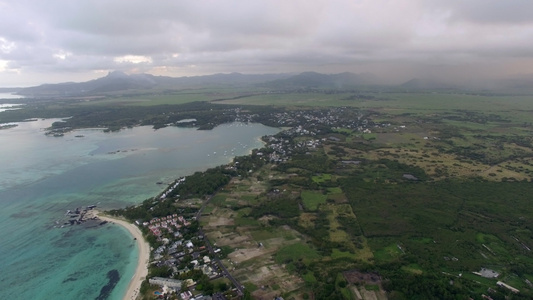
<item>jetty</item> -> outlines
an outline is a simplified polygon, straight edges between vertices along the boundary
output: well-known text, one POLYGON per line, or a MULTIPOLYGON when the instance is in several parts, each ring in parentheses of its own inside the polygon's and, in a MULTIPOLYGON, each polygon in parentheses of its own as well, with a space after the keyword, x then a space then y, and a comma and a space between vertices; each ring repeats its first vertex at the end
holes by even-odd
MULTIPOLYGON (((83 208, 84 207, 79 207, 74 210, 67 210, 66 214, 64 215, 69 218, 65 223, 64 221, 63 225, 78 225, 91 220, 100 220, 93 209, 96 208, 96 205, 90 205, 83 208)), ((101 225, 102 225, 108 222, 103 223, 102 221, 101 225)))

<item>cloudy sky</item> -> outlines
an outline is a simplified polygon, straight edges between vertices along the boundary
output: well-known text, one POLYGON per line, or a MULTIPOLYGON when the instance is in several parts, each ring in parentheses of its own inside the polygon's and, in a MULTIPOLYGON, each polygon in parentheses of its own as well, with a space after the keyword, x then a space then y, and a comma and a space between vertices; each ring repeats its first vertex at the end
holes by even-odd
POLYGON ((141 1, 135 0, 0 0, 0 86, 22 86, 69 81, 83 81, 103 76, 109 71, 144 72, 156 75, 187 76, 224 72, 267 73, 314 71, 326 73, 346 72, 369 72, 392 82, 418 77, 470 78, 488 76, 495 77, 533 73, 533 0, 496 1, 492 0, 234 0, 188 1, 174 0, 141 1))

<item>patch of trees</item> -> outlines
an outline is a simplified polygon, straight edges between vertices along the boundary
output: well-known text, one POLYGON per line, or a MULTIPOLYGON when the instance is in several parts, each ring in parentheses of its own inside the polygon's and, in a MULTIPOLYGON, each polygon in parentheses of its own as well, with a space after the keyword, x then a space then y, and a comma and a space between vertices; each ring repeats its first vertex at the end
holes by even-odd
POLYGON ((300 212, 298 203, 296 199, 284 198, 280 198, 276 199, 265 201, 258 206, 253 208, 249 215, 251 217, 256 219, 266 215, 273 215, 283 219, 293 218, 299 216, 300 212))
POLYGON ((319 211, 316 215, 316 217, 313 222, 313 227, 306 227, 298 225, 298 220, 294 219, 281 219, 283 220, 275 219, 270 221, 271 226, 276 226, 287 225, 293 228, 299 232, 309 237, 312 243, 317 249, 321 251, 323 256, 330 255, 332 251, 337 245, 331 242, 329 238, 329 227, 330 229, 329 221, 327 218, 327 212, 319 211))
POLYGON ((178 279, 184 280, 189 279, 191 279, 196 282, 195 290, 199 290, 208 295, 212 294, 214 291, 215 286, 214 285, 210 280, 208 276, 204 274, 201 270, 190 270, 190 271, 183 273, 178 276, 178 279))
POLYGON ((423 168, 417 166, 404 164, 394 160, 383 159, 379 159, 374 163, 384 165, 388 168, 388 172, 393 174, 397 177, 401 178, 405 174, 410 174, 414 176, 419 180, 423 181, 429 179, 423 168))
POLYGON ((176 105, 133 106, 112 104, 113 105, 79 105, 79 101, 73 100, 48 100, 42 99, 38 101, 28 102, 23 109, 7 111, 2 114, 1 122, 16 122, 31 118, 69 118, 62 122, 57 122, 52 125, 54 130, 84 128, 106 128, 110 131, 120 130, 122 128, 143 125, 150 125, 156 129, 165 127, 171 124, 178 126, 194 126, 203 129, 211 129, 221 124, 236 121, 242 116, 248 116, 245 121, 252 121, 251 116, 253 114, 255 121, 276 126, 275 121, 269 112, 279 111, 283 109, 274 109, 270 107, 257 107, 247 108, 250 112, 242 113, 241 106, 231 105, 212 104, 207 102, 194 102, 176 105), (197 119, 192 123, 175 123, 184 119, 197 119))
POLYGON ((457 279, 451 279, 441 274, 437 275, 418 275, 407 273, 408 272, 382 270, 381 274, 389 279, 383 282, 384 289, 392 295, 394 299, 468 299, 475 293, 471 293, 465 288, 461 285, 467 282, 463 280, 462 284, 455 285, 453 284, 454 280, 460 281, 457 279))
POLYGON ((427 181, 429 177, 422 168, 417 166, 404 164, 394 160, 384 159, 380 159, 374 161, 366 160, 356 169, 355 169, 351 175, 351 181, 366 181, 370 180, 376 182, 394 182, 401 183, 410 182, 415 183, 421 181, 427 181), (417 180, 412 180, 404 178, 404 174, 409 174, 414 176, 417 180))
POLYGON ((229 182, 233 173, 229 170, 226 170, 223 166, 209 169, 204 172, 197 172, 192 175, 186 177, 186 180, 178 185, 172 192, 167 195, 167 197, 174 197, 178 195, 185 197, 210 195, 229 182))
POLYGON ((337 221, 341 224, 343 228, 341 228, 349 234, 349 235, 353 237, 362 235, 362 232, 359 224, 352 215, 338 215, 337 217, 337 221))
MULTIPOLYGON (((137 206, 130 206, 123 209, 110 210, 109 213, 115 216, 125 216, 128 220, 132 221, 140 219, 143 220, 149 220, 152 218, 153 214, 152 215, 153 210, 152 208, 157 205, 157 202, 152 199, 147 199, 137 206)), ((169 205, 169 202, 165 204, 169 205)))
POLYGON ((290 168, 298 168, 310 171, 314 173, 320 173, 328 171, 326 170, 331 170, 334 165, 328 158, 325 154, 315 154, 311 155, 307 154, 299 154, 292 156, 291 160, 285 163, 278 166, 279 171, 284 171, 290 168))
POLYGON ((166 278, 171 276, 173 271, 169 266, 163 265, 161 266, 153 266, 149 268, 150 273, 149 276, 150 277, 162 277, 166 278))
POLYGON ((233 167, 237 175, 244 177, 249 177, 250 171, 255 171, 264 165, 267 162, 262 158, 264 157, 256 154, 265 150, 264 154, 265 153, 269 153, 267 149, 262 149, 260 150, 254 150, 252 154, 247 156, 243 156, 235 157, 233 161, 233 167))
POLYGON ((338 157, 342 157, 347 155, 348 153, 343 149, 345 148, 335 145, 331 147, 331 151, 328 152, 329 155, 333 155, 338 157))
POLYGON ((376 97, 371 95, 361 94, 356 94, 340 99, 343 100, 380 100, 385 101, 388 99, 379 99, 376 97))
POLYGON ((154 218, 158 218, 167 216, 175 213, 186 216, 192 216, 197 212, 197 208, 193 207, 181 207, 171 200, 160 201, 152 199, 147 199, 139 205, 135 206, 130 206, 123 209, 110 210, 109 213, 115 216, 123 216, 129 220, 133 222, 137 220, 149 221, 154 218))
POLYGON ((302 275, 308 272, 312 272, 316 280, 312 287, 314 299, 344 299, 340 289, 346 287, 346 281, 339 274, 348 269, 352 269, 359 266, 361 264, 344 258, 332 260, 326 262, 322 261, 318 261, 312 262, 308 265, 307 269, 303 269, 300 274, 302 275))

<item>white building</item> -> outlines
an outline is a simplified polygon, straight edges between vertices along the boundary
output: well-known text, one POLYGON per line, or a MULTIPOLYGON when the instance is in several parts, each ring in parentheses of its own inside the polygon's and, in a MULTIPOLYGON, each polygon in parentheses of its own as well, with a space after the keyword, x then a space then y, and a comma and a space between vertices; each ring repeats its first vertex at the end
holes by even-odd
POLYGON ((161 286, 162 287, 166 286, 175 290, 178 291, 180 290, 182 285, 182 281, 174 279, 158 277, 154 277, 149 279, 149 283, 155 285, 161 286))

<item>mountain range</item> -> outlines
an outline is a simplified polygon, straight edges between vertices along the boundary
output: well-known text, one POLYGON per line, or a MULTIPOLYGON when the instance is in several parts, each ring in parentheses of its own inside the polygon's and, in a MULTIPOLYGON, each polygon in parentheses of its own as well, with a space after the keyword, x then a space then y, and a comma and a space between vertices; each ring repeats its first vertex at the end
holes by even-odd
MULTIPOLYGON (((309 89, 346 90, 379 85, 380 79, 372 74, 366 73, 357 74, 347 72, 335 74, 325 74, 313 72, 306 72, 298 74, 285 73, 277 74, 249 74, 233 73, 186 77, 155 76, 150 74, 128 74, 118 71, 113 71, 100 78, 84 82, 71 82, 55 84, 49 84, 19 89, 16 93, 29 97, 53 97, 90 96, 114 93, 123 93, 129 91, 170 90, 209 87, 249 87, 264 88, 272 90, 290 90, 309 89)), ((533 77, 522 77, 518 78, 488 81, 453 83, 447 81, 428 78, 414 78, 402 84, 388 87, 393 89, 407 91, 464 90, 498 90, 507 91, 530 90, 533 86, 533 77)))
POLYGON ((51 96, 84 96, 95 95, 132 90, 169 89, 177 89, 207 87, 239 87, 252 86, 279 90, 294 89, 342 89, 375 84, 379 81, 370 74, 341 73, 337 74, 324 74, 313 72, 306 72, 299 74, 284 73, 280 74, 246 74, 236 73, 208 75, 204 76, 181 77, 156 76, 149 74, 128 74, 118 71, 113 71, 103 77, 85 82, 70 82, 55 84, 49 84, 19 89, 18 94, 26 96, 40 97, 51 96))
POLYGON ((148 90, 157 88, 164 89, 175 89, 222 86, 244 86, 258 84, 278 79, 288 78, 291 74, 275 74, 253 75, 246 75, 238 73, 206 75, 207 76, 181 77, 155 76, 150 74, 133 74, 129 75, 120 71, 114 71, 101 78, 79 83, 73 82, 54 84, 45 84, 38 86, 23 88, 18 91, 20 95, 37 97, 50 96, 74 96, 95 95, 132 90, 148 90))

